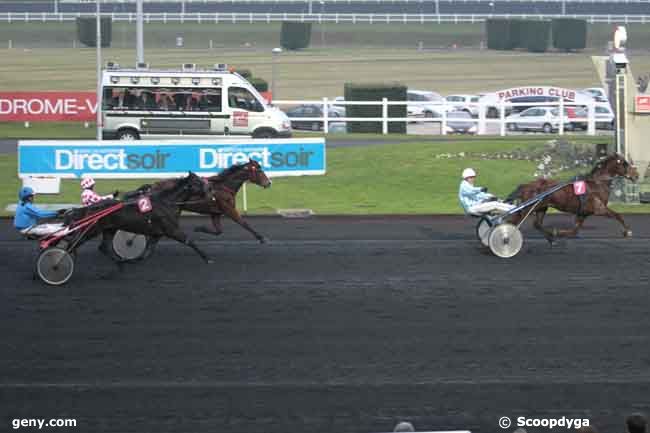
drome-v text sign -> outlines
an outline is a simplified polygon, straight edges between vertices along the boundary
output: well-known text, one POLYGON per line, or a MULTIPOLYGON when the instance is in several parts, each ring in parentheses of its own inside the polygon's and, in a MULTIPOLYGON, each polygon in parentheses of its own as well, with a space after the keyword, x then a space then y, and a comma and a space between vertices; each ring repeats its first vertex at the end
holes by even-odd
POLYGON ((18 173, 20 177, 51 176, 65 178, 80 177, 87 174, 99 178, 158 178, 185 175, 189 170, 201 175, 210 175, 218 173, 232 165, 244 163, 251 159, 258 161, 267 174, 274 177, 325 174, 326 168, 325 138, 304 138, 300 139, 271 139, 263 140, 247 139, 148 141, 18 141, 18 173))
POLYGON ((31 121, 35 122, 48 121, 92 121, 96 119, 96 94, 92 92, 0 92, 0 121, 31 121))

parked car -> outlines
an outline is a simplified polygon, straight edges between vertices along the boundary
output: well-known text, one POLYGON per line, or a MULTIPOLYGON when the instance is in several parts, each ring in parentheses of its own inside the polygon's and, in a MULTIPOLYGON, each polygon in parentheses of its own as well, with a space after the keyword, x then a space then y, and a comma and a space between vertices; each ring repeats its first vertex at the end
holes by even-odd
POLYGON ((478 104, 479 100, 479 96, 473 95, 450 95, 444 98, 451 107, 451 109, 447 111, 465 111, 469 113, 473 116, 478 116, 479 109, 478 104))
POLYGON ((474 120, 470 113, 466 111, 455 111, 447 114, 446 133, 451 134, 455 133, 464 134, 475 134, 477 131, 477 124, 474 120))
MULTIPOLYGON (((559 117, 559 111, 558 107, 544 106, 532 107, 519 113, 512 114, 506 117, 506 126, 508 130, 515 131, 521 130, 540 131, 546 133, 550 133, 559 129, 560 120, 559 117)), ((571 120, 565 114, 564 125, 564 130, 572 130, 571 120)))
POLYGON ((444 101, 441 95, 435 92, 414 90, 407 90, 407 102, 415 102, 415 104, 407 103, 407 116, 410 117, 426 118, 442 117, 440 113, 442 113, 444 101))
MULTIPOLYGON (((545 96, 524 96, 520 97, 511 98, 508 102, 515 105, 506 105, 505 112, 505 116, 522 112, 530 108, 536 107, 542 103, 550 103, 559 101, 559 97, 545 96)), ((487 107, 487 118, 496 118, 500 117, 499 107, 494 106, 487 107)))
MULTIPOLYGON (((614 129, 615 121, 615 116, 609 104, 610 103, 600 103, 595 105, 594 109, 595 113, 595 125, 596 129, 614 129)), ((580 121, 573 121, 572 124, 575 129, 588 130, 588 120, 582 120, 580 121)), ((578 107, 576 110, 575 117, 588 119, 588 111, 587 107, 578 107)))
POLYGON ((607 93, 604 88, 599 88, 593 87, 595 88, 586 88, 579 91, 586 94, 587 94, 591 96, 598 102, 608 102, 608 98, 607 93))
MULTIPOLYGON (((324 129, 324 122, 321 120, 293 120, 293 118, 323 118, 323 106, 318 104, 304 104, 292 108, 286 112, 287 116, 291 119, 291 124, 293 129, 302 130, 320 131, 324 129)), ((330 106, 328 110, 328 118, 332 119, 340 117, 345 117, 345 110, 339 107, 334 106, 330 106)), ((340 129, 341 125, 346 123, 342 121, 330 121, 328 124, 328 128, 340 129)))

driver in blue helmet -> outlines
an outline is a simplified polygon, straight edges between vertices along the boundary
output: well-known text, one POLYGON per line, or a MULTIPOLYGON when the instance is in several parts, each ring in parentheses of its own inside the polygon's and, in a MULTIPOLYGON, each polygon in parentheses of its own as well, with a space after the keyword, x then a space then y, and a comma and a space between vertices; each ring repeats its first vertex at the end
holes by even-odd
POLYGON ((52 218, 63 215, 65 209, 57 211, 47 211, 39 208, 33 204, 35 193, 31 187, 22 187, 19 192, 19 201, 15 212, 14 223, 15 228, 23 234, 27 236, 44 236, 55 232, 63 228, 63 224, 59 223, 52 223, 38 224, 39 219, 52 218))

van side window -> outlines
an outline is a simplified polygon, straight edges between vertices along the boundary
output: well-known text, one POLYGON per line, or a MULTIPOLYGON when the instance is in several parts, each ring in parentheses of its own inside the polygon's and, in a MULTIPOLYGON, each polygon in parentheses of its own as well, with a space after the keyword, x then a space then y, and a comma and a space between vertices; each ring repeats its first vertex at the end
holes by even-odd
POLYGON ((255 112, 263 112, 265 107, 255 98, 251 92, 244 88, 238 87, 230 87, 228 90, 228 99, 229 107, 232 108, 255 112))

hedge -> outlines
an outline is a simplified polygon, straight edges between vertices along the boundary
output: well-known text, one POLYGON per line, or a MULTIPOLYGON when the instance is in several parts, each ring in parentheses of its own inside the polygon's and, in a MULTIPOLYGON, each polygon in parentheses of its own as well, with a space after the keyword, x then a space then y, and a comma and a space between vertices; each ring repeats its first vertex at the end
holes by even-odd
MULTIPOLYGON (((96 47, 96 18, 92 17, 77 17, 76 22, 77 38, 80 42, 88 47, 96 47)), ((111 45, 112 37, 112 19, 109 17, 101 17, 101 47, 108 47, 111 45)))
POLYGON ((261 78, 257 77, 252 77, 248 78, 248 80, 253 87, 259 92, 264 92, 268 91, 269 87, 269 85, 267 81, 261 78))
POLYGON ((517 19, 509 20, 509 49, 520 48, 524 48, 524 36, 526 31, 526 27, 529 22, 528 20, 517 19))
POLYGON ((587 38, 587 25, 586 20, 566 18, 552 19, 552 30, 553 46, 556 48, 568 51, 573 50, 580 50, 585 49, 587 38))
POLYGON ((252 72, 250 69, 237 69, 234 71, 245 79, 249 80, 249 79, 253 77, 252 72))
MULTIPOLYGON (((345 101, 381 101, 384 97, 391 101, 407 101, 407 87, 399 83, 383 84, 372 84, 346 83, 344 89, 345 101)), ((382 117, 382 105, 346 105, 346 117, 382 117)), ((355 133, 382 133, 382 122, 347 122, 347 128, 348 132, 355 133)), ((388 106, 388 117, 395 117, 406 118, 407 114, 407 107, 405 103, 404 105, 392 105, 388 106)), ((406 122, 401 122, 393 121, 388 123, 388 132, 393 133, 406 133, 406 122)))
POLYGON ((306 48, 310 45, 311 33, 311 23, 289 22, 283 22, 281 29, 281 46, 288 50, 296 50, 306 48))
POLYGON ((527 21, 524 27, 523 38, 523 44, 526 49, 531 52, 544 52, 548 50, 551 34, 551 25, 550 21, 534 21, 527 21))
POLYGON ((511 28, 509 20, 501 19, 487 19, 486 23, 487 43, 488 49, 503 50, 508 50, 512 48, 511 43, 510 30, 511 28))

